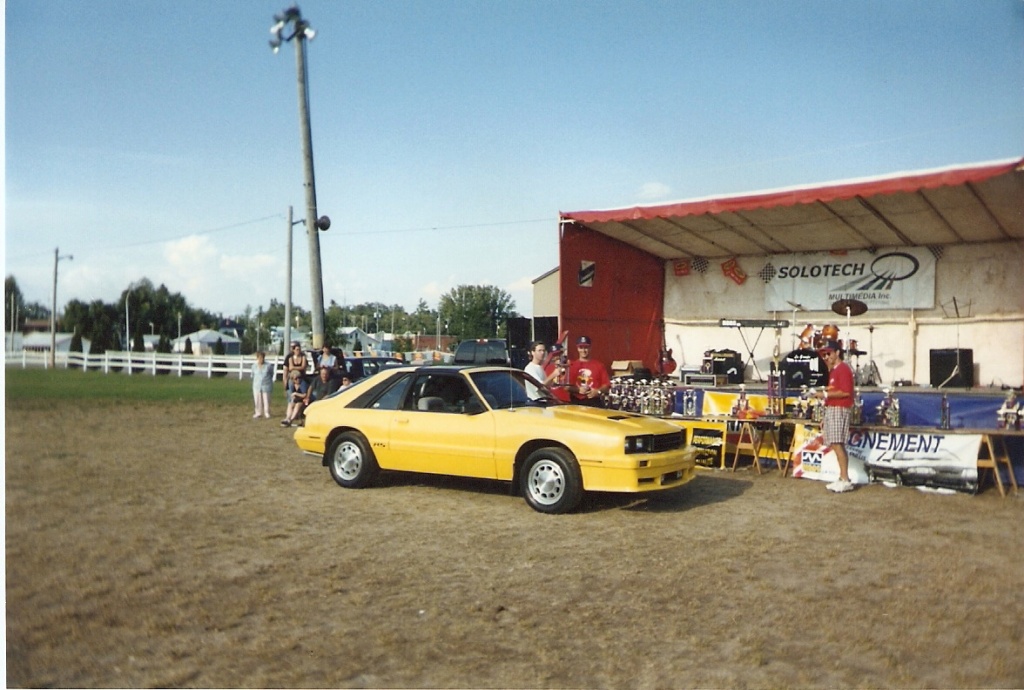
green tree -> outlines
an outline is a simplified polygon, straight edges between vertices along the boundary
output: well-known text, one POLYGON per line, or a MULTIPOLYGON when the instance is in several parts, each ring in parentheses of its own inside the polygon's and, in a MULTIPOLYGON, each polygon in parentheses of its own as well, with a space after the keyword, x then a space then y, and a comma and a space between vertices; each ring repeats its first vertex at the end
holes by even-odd
POLYGON ((344 348, 348 343, 348 338, 340 330, 346 326, 347 308, 340 306, 332 299, 325 311, 325 318, 324 323, 326 340, 331 346, 344 348))
POLYGON ((13 326, 14 330, 20 330, 25 318, 25 306, 24 297, 13 276, 10 275, 5 278, 5 332, 10 332, 13 326), (17 324, 13 322, 17 318, 17 324))
POLYGON ((494 286, 478 286, 460 285, 442 296, 439 302, 439 310, 441 321, 448 324, 448 332, 462 339, 475 338, 504 337, 507 330, 506 322, 509 317, 517 316, 514 302, 508 293, 494 286))
POLYGON ((409 320, 409 330, 414 333, 423 334, 434 331, 437 317, 437 310, 430 309, 425 301, 420 299, 415 310, 409 320))
MULTIPOLYGON (((83 353, 83 339, 79 331, 75 330, 69 346, 69 352, 83 353)), ((77 368, 78 364, 74 364, 73 367, 77 368)))

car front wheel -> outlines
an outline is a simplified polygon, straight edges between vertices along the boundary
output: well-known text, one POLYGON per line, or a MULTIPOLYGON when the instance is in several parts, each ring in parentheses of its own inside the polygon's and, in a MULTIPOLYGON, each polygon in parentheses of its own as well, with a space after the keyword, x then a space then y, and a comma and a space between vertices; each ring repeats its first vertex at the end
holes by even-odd
POLYGON ((327 462, 332 478, 341 486, 347 488, 363 488, 373 482, 379 472, 379 468, 376 459, 365 438, 359 433, 350 431, 342 434, 335 439, 328 450, 327 462))
POLYGON ((543 448, 531 453, 525 462, 521 479, 523 492, 526 502, 534 509, 543 513, 557 514, 571 511, 577 507, 582 497, 583 489, 579 468, 574 457, 568 452, 559 448, 543 448))

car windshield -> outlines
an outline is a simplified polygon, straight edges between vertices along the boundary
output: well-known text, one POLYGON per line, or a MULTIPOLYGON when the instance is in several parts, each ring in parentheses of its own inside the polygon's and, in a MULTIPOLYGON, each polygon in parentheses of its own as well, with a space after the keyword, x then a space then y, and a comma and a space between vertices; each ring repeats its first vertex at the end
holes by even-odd
POLYGON ((539 405, 543 406, 559 404, 557 399, 550 395, 543 385, 522 371, 511 370, 490 371, 471 373, 470 377, 474 384, 491 407, 495 409, 504 409, 534 405, 539 405), (526 380, 532 381, 539 389, 542 396, 538 399, 530 399, 526 387, 526 380))

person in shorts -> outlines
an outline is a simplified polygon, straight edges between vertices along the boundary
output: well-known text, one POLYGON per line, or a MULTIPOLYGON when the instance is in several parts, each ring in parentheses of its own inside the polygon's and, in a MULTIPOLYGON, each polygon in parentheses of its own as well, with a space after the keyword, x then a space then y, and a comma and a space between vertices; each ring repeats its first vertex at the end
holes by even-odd
POLYGON ((825 362, 829 370, 829 378, 827 388, 817 393, 817 397, 824 400, 825 412, 822 427, 825 442, 836 454, 840 475, 838 480, 827 485, 827 489, 833 492, 840 493, 851 491, 856 487, 849 479, 849 461, 845 446, 849 433, 851 412, 854 399, 854 378, 852 370, 841 358, 841 348, 838 342, 829 339, 818 349, 818 353, 825 362))

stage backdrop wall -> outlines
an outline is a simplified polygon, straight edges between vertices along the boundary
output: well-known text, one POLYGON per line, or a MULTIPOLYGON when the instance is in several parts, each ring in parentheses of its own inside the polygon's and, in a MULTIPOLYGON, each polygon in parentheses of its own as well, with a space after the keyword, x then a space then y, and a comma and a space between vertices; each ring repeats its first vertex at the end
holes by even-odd
MULTIPOLYGON (((1024 241, 935 247, 935 306, 930 309, 873 309, 849 320, 828 310, 816 308, 765 311, 766 292, 773 277, 766 267, 786 265, 785 257, 739 257, 730 261, 665 261, 662 269, 665 277, 664 315, 667 326, 667 340, 681 366, 699 367, 705 350, 729 349, 741 352, 747 361, 746 347, 760 336, 753 355, 759 371, 766 376, 776 342, 774 330, 719 328, 718 319, 781 319, 794 322, 780 334, 779 350, 783 357, 798 345, 796 336, 810 324, 819 330, 825 325, 838 325, 843 341, 857 340, 858 349, 871 353, 885 385, 901 379, 925 386, 930 382, 930 349, 973 349, 975 386, 1024 384, 1024 259, 1024 241)), ((752 366, 747 368, 747 380, 757 380, 752 366)), ((860 357, 861 364, 868 364, 868 355, 860 357)))
POLYGON ((564 224, 561 229, 560 252, 560 312, 561 328, 570 332, 570 357, 575 358, 574 342, 579 335, 589 335, 593 341, 592 356, 610 367, 614 360, 641 360, 646 367, 653 369, 657 363, 662 341, 661 323, 664 288, 663 261, 656 257, 601 234, 587 230, 573 224, 564 224))

